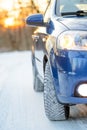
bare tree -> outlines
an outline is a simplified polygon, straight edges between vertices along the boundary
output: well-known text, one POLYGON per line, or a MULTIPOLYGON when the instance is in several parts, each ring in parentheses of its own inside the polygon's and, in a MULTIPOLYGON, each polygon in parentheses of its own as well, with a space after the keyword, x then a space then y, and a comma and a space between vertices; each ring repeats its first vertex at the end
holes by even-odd
MULTIPOLYGON (((25 7, 23 4, 22 0, 17 0, 15 4, 15 0, 14 0, 13 9, 12 11, 14 12, 18 11, 19 12, 19 16, 17 17, 13 16, 14 18, 15 24, 18 23, 19 23, 16 27, 15 29, 14 24, 12 27, 8 26, 6 30, 5 28, 5 39, 7 38, 5 45, 6 43, 6 46, 8 41, 9 44, 7 45, 10 45, 12 49, 21 50, 27 50, 31 48, 31 44, 32 40, 31 36, 32 32, 32 29, 27 26, 26 26, 25 22, 25 18, 29 15, 35 13, 40 13, 40 12, 38 4, 36 4, 34 0, 29 0, 29 3, 28 1, 25 3, 25 7), (17 3, 17 7, 15 6, 17 3), (7 36, 6 34, 7 32, 7 36)), ((3 27, 4 20, 10 17, 10 12, 9 12, 5 10, 3 10, 2 13, 0 11, 0 20, 1 18, 0 26, 3 27)), ((4 38, 4 35, 3 36, 4 38)))

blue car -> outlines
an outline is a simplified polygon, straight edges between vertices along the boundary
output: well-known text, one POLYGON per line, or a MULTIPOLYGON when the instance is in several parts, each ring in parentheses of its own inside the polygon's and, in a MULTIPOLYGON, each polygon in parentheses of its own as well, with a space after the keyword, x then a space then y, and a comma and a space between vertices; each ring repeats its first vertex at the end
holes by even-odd
POLYGON ((64 120, 69 118, 70 108, 71 105, 82 104, 87 104, 87 0, 50 0, 44 15, 40 14, 34 14, 30 16, 27 17, 26 22, 29 26, 33 27, 37 27, 32 36, 33 40, 32 47, 32 63, 34 79, 34 90, 37 91, 44 91, 44 105, 46 116, 51 120, 64 120))

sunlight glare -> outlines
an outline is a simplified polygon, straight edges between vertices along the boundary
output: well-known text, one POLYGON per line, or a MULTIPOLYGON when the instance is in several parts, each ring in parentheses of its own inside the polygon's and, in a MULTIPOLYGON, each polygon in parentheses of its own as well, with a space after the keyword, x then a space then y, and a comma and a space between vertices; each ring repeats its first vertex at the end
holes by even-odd
POLYGON ((12 17, 8 18, 5 20, 5 27, 13 26, 14 24, 14 18, 10 18, 12 17))

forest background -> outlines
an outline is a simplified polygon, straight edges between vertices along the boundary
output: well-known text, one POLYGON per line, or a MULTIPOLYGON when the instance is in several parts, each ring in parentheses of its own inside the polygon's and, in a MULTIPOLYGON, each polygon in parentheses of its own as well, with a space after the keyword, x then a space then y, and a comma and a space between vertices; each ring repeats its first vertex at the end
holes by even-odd
POLYGON ((34 28, 31 28, 27 25, 26 25, 25 21, 26 17, 32 14, 37 13, 44 13, 47 6, 48 0, 40 0, 42 1, 38 0, 0 0, 0 52, 6 51, 10 51, 19 50, 17 51, 25 50, 29 50, 31 49, 32 37, 31 39, 32 33, 34 30, 34 28))

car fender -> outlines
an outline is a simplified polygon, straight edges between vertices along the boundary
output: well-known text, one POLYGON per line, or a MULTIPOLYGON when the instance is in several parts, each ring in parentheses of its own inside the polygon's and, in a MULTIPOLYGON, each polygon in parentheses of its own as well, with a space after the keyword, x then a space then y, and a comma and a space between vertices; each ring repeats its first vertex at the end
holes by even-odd
POLYGON ((52 77, 54 88, 55 86, 56 94, 60 93, 59 92, 59 84, 58 73, 56 63, 55 54, 53 49, 51 49, 49 57, 49 61, 50 69, 52 77))

